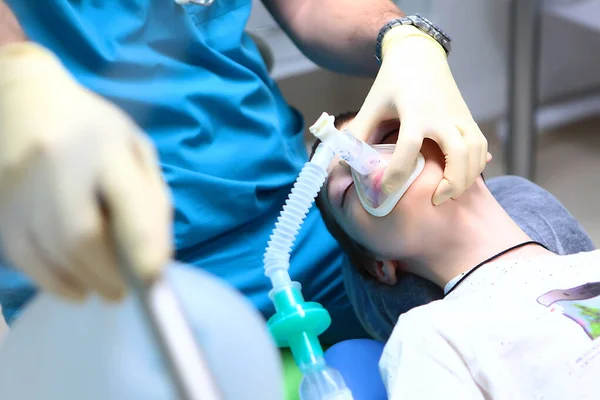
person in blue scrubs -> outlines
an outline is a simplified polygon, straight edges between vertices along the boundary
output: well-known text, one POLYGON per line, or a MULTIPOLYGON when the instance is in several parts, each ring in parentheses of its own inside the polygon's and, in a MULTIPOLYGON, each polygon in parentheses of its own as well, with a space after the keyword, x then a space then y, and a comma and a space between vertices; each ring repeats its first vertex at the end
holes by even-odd
MULTIPOLYGON (((245 294, 266 317, 273 312, 268 296, 269 282, 263 275, 262 256, 280 210, 307 156, 303 142, 304 123, 300 114, 288 105, 267 70, 256 45, 244 30, 252 8, 252 0, 216 0, 208 7, 190 3, 181 5, 172 0, 48 0, 42 1, 0 0, 0 219, 1 260, 19 269, 2 268, 0 276, 2 310, 10 323, 35 291, 32 281, 43 288, 71 298, 79 298, 92 291, 117 300, 124 290, 114 267, 114 240, 149 280, 158 273, 175 248, 175 258, 223 278, 245 294), (166 189, 162 189, 159 174, 168 185, 173 206, 173 225, 165 206, 166 189), (152 168, 159 161, 162 174, 152 168)), ((389 1, 316 1, 263 0, 269 10, 303 52, 320 65, 339 72, 378 76, 352 130, 363 139, 378 121, 400 113, 409 130, 401 131, 402 147, 384 180, 390 188, 399 183, 414 154, 409 150, 426 136, 437 141, 448 155, 448 172, 433 202, 440 203, 458 195, 482 171, 488 144, 472 119, 450 74, 445 55, 448 49, 416 27, 397 22, 404 14, 389 1), (381 69, 374 55, 382 59, 381 69)), ((332 313, 333 327, 323 336, 326 343, 366 335, 344 290, 341 271, 346 262, 339 247, 327 231, 316 208, 310 211, 291 255, 291 276, 302 283, 305 297, 322 303, 332 313)), ((427 292, 417 285, 415 292, 427 292)))

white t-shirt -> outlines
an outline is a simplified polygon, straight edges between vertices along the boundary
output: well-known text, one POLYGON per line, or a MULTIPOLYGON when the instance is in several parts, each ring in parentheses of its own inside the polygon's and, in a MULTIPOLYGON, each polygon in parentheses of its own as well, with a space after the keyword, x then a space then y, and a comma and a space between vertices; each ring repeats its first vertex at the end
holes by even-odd
POLYGON ((469 400, 476 399, 512 400, 557 399, 563 400, 600 399, 600 250, 568 256, 551 256, 497 261, 480 267, 469 276, 444 299, 416 308, 401 316, 384 350, 380 363, 380 368, 390 399, 412 400, 451 399, 469 400))

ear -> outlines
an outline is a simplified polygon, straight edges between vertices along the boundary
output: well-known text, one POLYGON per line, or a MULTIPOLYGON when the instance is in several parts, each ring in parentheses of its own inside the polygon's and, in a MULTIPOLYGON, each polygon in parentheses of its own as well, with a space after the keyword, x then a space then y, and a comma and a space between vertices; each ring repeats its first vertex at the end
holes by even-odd
POLYGON ((377 260, 375 270, 371 273, 381 282, 390 285, 395 285, 397 282, 397 271, 398 263, 394 261, 387 260, 385 261, 377 260))

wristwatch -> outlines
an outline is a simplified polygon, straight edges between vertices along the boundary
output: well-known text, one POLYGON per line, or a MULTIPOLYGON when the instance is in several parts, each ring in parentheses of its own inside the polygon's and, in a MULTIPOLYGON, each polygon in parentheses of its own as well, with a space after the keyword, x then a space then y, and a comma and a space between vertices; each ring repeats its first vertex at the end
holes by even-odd
POLYGON ((413 15, 391 20, 380 29, 377 39, 376 54, 376 59, 381 63, 382 42, 386 33, 393 28, 400 25, 412 25, 430 36, 440 44, 445 49, 447 56, 451 50, 451 38, 440 28, 424 17, 418 14, 413 15))

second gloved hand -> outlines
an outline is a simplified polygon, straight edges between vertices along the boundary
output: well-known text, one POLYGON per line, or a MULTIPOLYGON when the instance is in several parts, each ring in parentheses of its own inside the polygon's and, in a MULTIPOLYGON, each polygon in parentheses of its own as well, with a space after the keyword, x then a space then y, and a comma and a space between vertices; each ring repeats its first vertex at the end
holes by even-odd
POLYGON ((88 292, 96 292, 109 299, 122 298, 125 287, 116 263, 113 243, 118 243, 143 278, 152 279, 171 256, 171 208, 167 189, 161 177, 153 146, 129 117, 115 106, 77 83, 52 53, 32 43, 19 43, 0 47, 0 244, 3 257, 28 275, 44 289, 72 299, 83 299, 88 292))
POLYGON ((444 177, 437 188, 432 200, 436 206, 449 199, 458 197, 464 190, 468 189, 485 167, 487 155, 487 141, 478 127, 462 97, 450 71, 444 49, 431 37, 412 26, 399 26, 390 30, 385 36, 382 43, 382 65, 374 83, 361 109, 349 128, 354 135, 365 141, 379 123, 391 118, 400 118, 401 124, 396 149, 383 178, 382 185, 385 192, 390 193, 403 184, 411 173, 414 162, 425 138, 433 139, 440 147, 446 158, 444 177))

